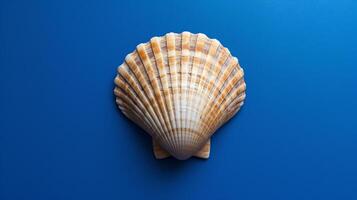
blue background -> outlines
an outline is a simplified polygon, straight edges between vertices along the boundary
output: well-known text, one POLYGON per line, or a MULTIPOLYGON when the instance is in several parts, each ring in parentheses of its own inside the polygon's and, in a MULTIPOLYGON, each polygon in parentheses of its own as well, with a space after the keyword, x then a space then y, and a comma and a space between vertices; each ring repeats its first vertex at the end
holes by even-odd
POLYGON ((357 199, 357 130, 356 126, 357 96, 356 64, 357 60, 357 1, 331 1, 323 0, 287 1, 211 1, 148 1, 144 2, 128 1, 28 1, 2 0, 0 4, 0 77, 0 199, 135 199, 357 199), (171 31, 180 32, 185 31, 205 33, 210 37, 219 39, 238 58, 245 71, 247 90, 246 104, 239 114, 217 132, 212 141, 211 158, 207 160, 193 159, 182 162, 172 159, 158 161, 153 158, 151 140, 145 133, 124 117, 116 107, 112 90, 117 66, 121 64, 126 54, 132 51, 137 44, 148 41, 152 36, 161 35, 171 31))

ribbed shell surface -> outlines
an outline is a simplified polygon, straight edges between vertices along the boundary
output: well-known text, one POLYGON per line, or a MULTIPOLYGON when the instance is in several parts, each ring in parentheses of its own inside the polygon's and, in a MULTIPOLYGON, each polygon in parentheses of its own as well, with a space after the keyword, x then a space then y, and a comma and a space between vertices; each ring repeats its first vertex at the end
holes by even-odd
POLYGON ((156 140, 165 150, 178 159, 187 159, 196 153, 209 139, 212 134, 235 114, 243 104, 246 86, 243 77, 244 73, 236 58, 231 55, 228 49, 224 47, 216 39, 210 39, 204 34, 193 34, 186 31, 180 34, 169 33, 164 36, 152 38, 149 42, 138 45, 135 51, 127 55, 123 64, 118 67, 118 73, 115 79, 116 88, 114 90, 116 101, 121 111, 130 119, 140 126, 156 140))

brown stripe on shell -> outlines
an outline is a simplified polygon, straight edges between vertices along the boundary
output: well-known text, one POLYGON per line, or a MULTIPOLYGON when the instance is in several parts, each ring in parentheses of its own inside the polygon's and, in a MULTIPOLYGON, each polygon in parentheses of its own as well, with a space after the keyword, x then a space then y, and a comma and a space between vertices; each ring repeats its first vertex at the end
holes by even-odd
MULTIPOLYGON (((160 135, 161 131, 158 127, 154 126, 155 122, 151 114, 147 111, 147 107, 138 96, 139 95, 135 92, 141 89, 137 88, 133 89, 132 85, 127 81, 129 81, 133 82, 132 79, 129 74, 126 70, 125 71, 126 67, 124 64, 120 67, 120 76, 117 76, 115 80, 115 84, 116 84, 118 89, 119 87, 126 95, 128 97, 139 107, 144 115, 142 116, 149 120, 152 125, 152 127, 155 127, 155 133, 160 135)), ((121 98, 120 94, 118 92, 118 98, 121 98)), ((135 84, 131 83, 135 86, 133 87, 139 87, 135 84)))
MULTIPOLYGON (((156 65, 157 67, 159 72, 159 76, 162 86, 162 87, 161 91, 164 98, 164 102, 166 102, 161 106, 164 106, 166 111, 168 113, 169 118, 168 125, 171 131, 173 127, 174 115, 173 111, 172 113, 171 111, 172 107, 171 98, 171 94, 169 90, 170 73, 165 66, 164 55, 162 49, 167 49, 165 48, 167 47, 162 45, 166 45, 165 39, 157 37, 155 37, 150 40, 151 47, 156 61, 156 65), (160 42, 163 41, 165 42, 160 42)), ((174 145, 171 140, 168 139, 170 137, 165 137, 167 138, 167 144, 163 144, 163 147, 174 149, 174 145)), ((167 134, 172 135, 175 133, 167 132, 167 134)))

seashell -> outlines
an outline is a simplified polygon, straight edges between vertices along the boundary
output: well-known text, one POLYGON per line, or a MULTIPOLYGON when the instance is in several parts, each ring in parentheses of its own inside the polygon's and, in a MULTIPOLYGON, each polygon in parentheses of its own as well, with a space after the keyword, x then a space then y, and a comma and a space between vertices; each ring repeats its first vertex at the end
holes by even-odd
POLYGON ((117 104, 124 115, 133 121, 152 136, 154 154, 157 159, 167 158, 171 155, 180 160, 188 159, 192 156, 203 158, 208 158, 210 153, 210 138, 216 130, 236 114, 244 102, 246 85, 243 77, 244 73, 238 62, 237 58, 232 56, 228 49, 222 46, 218 40, 209 38, 203 34, 193 34, 186 31, 180 34, 169 33, 161 37, 154 37, 148 42, 137 46, 135 51, 127 55, 123 64, 118 67, 118 73, 115 79, 116 86, 114 90, 117 104))

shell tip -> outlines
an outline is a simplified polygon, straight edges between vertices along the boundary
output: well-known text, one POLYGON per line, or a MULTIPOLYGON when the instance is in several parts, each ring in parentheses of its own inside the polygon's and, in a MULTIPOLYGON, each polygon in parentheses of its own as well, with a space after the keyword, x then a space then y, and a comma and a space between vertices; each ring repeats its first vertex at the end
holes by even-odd
POLYGON ((206 34, 202 33, 198 33, 198 36, 202 38, 208 38, 206 34))
POLYGON ((145 43, 142 43, 138 44, 136 48, 139 49, 145 46, 145 43))
MULTIPOLYGON (((131 59, 132 53, 128 53, 130 54, 126 55, 125 60, 126 61, 131 59)), ((120 68, 119 67, 119 69, 120 69, 120 68)))

